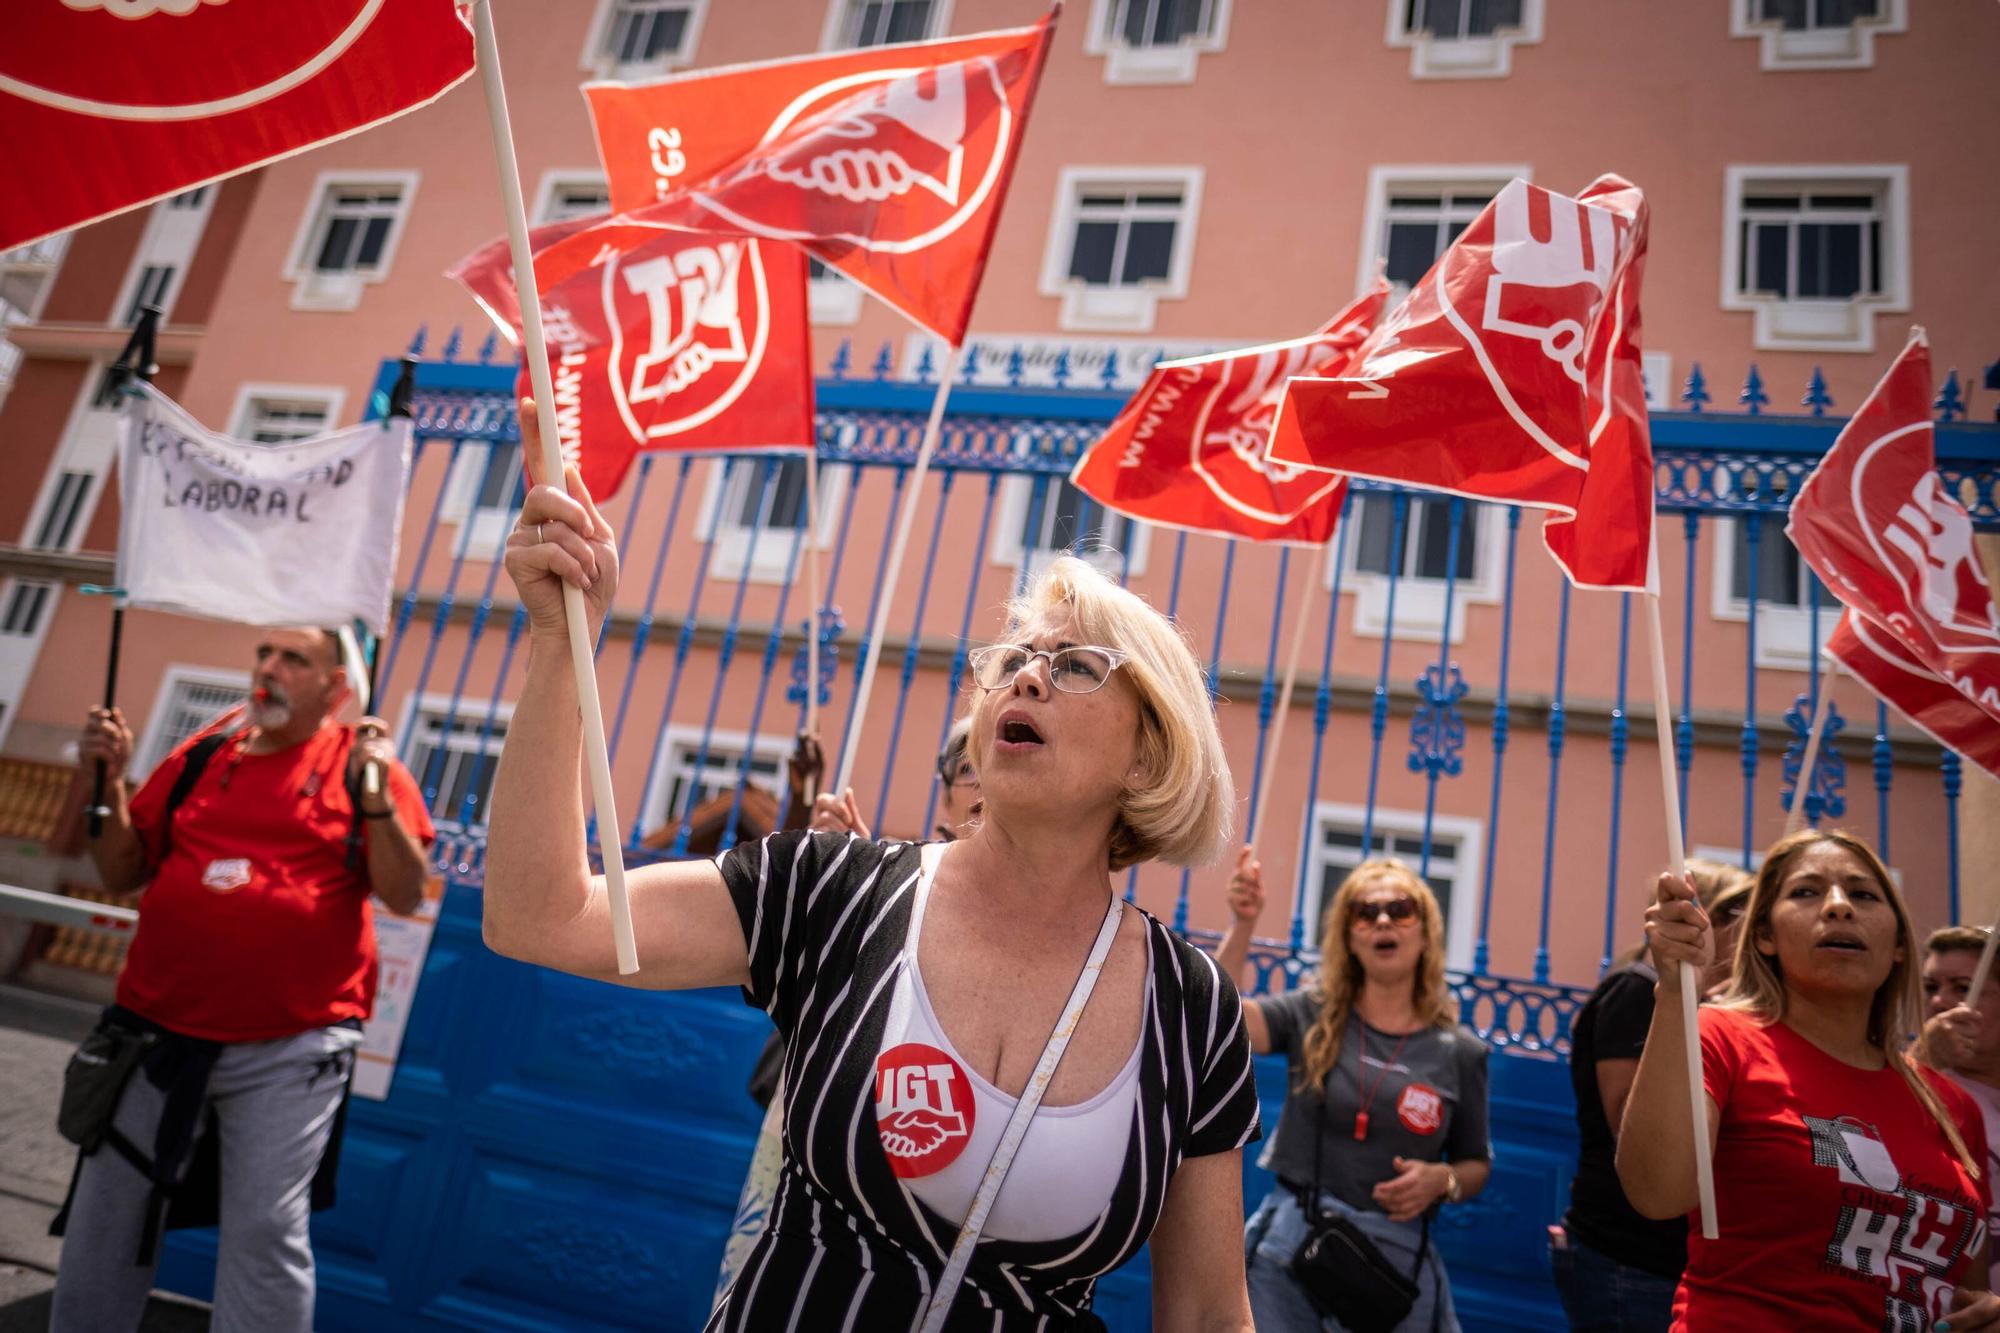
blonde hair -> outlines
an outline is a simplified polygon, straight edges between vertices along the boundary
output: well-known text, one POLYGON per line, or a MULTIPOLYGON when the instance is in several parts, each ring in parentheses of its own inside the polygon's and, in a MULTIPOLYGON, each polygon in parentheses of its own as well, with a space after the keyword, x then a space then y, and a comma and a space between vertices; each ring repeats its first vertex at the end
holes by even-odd
POLYGON ((1424 947, 1414 980, 1413 1007, 1419 1018, 1432 1027, 1449 1028, 1456 1022, 1457 1002, 1445 979, 1445 955, 1442 914, 1430 887, 1398 858, 1384 857, 1365 860, 1344 878, 1323 918, 1319 975, 1315 986, 1321 1001, 1319 1013, 1305 1034, 1300 1088, 1319 1094, 1336 1063, 1353 1004, 1366 978, 1361 963, 1348 946, 1348 935, 1360 895, 1381 879, 1409 893, 1418 905, 1424 947))
POLYGON ((1921 1010, 1919 983, 1921 948, 1903 897, 1881 859, 1864 840, 1843 830, 1805 829, 1786 836, 1768 848, 1755 882, 1736 947, 1733 974, 1716 1007, 1747 1013, 1767 1023, 1783 1020, 1789 995, 1778 958, 1758 948, 1759 939, 1769 935, 1772 912, 1787 874, 1800 855, 1816 845, 1829 842, 1857 858, 1876 881, 1892 909, 1897 929, 1896 946, 1903 952, 1872 998, 1866 1039, 1902 1077, 1918 1101, 1937 1122, 1966 1170, 1976 1181, 1982 1174, 1956 1125, 1925 1078, 1915 1068, 1902 1049, 1904 1036, 1915 1029, 1921 1010))
POLYGON ((1065 555, 1054 560, 1008 607, 1010 632, 1058 619, 1067 619, 1078 641, 1119 649, 1129 655, 1122 668, 1138 694, 1140 719, 1137 758, 1147 776, 1143 785, 1128 786, 1122 794, 1109 852, 1112 871, 1154 858, 1183 866, 1214 861, 1230 841, 1234 804, 1233 779, 1223 749, 1204 672, 1182 632, 1167 617, 1084 561, 1065 555))

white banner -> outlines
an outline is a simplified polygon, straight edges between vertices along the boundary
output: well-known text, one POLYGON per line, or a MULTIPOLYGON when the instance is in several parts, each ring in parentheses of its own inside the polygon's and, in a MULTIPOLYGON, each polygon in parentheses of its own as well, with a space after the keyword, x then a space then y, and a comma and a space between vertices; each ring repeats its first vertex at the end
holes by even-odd
POLYGON ((209 431, 152 386, 142 384, 122 424, 121 479, 122 516, 117 571, 128 605, 255 625, 339 625, 358 618, 378 634, 385 632, 411 450, 412 426, 407 418, 376 422, 291 442, 268 444, 241 441, 209 431))

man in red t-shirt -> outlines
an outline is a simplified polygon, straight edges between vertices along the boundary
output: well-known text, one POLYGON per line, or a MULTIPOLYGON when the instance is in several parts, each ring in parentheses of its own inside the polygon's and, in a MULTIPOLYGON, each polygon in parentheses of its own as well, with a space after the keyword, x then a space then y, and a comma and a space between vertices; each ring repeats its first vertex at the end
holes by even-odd
POLYGON ((352 728, 333 720, 350 687, 337 634, 316 628, 270 629, 259 643, 243 725, 219 740, 185 742, 128 798, 132 735, 118 710, 93 709, 79 748, 83 763, 106 762, 108 815, 90 850, 105 886, 116 893, 144 889, 137 931, 108 1018, 159 1034, 159 1046, 123 1089, 108 1150, 84 1155, 72 1190, 52 1319, 55 1333, 136 1329, 152 1284, 155 1258, 149 1212, 176 1181, 170 1159, 190 1157, 189 1136, 211 1121, 218 1136, 220 1233, 213 1328, 270 1332, 311 1329, 315 1277, 308 1232, 312 1186, 344 1100, 362 1022, 371 1014, 378 968, 369 893, 398 913, 414 912, 422 901, 434 831, 416 782, 396 760, 386 724, 371 716, 352 728))

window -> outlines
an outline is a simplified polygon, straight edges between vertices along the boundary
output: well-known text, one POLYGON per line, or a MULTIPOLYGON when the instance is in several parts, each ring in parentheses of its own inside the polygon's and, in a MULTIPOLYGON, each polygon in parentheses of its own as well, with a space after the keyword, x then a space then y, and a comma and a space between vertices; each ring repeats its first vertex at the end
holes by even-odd
POLYGON ((66 470, 60 473, 55 490, 42 515, 33 544, 40 549, 69 550, 77 533, 78 519, 90 495, 95 478, 94 474, 88 471, 66 470))
POLYGON ((164 308, 166 294, 176 272, 174 265, 149 264, 143 266, 136 286, 122 322, 128 325, 136 324, 144 307, 157 306, 164 308))
POLYGON ((1410 47, 1413 78, 1503 77, 1511 72, 1511 50, 1514 44, 1539 42, 1542 38, 1543 0, 1389 0, 1388 43, 1393 47, 1410 47))
POLYGON ((281 386, 246 385, 240 391, 232 418, 234 435, 239 438, 265 444, 276 444, 306 438, 329 429, 336 418, 343 395, 339 391, 281 386))
POLYGON ((836 0, 830 16, 830 33, 823 45, 829 47, 861 47, 926 40, 946 30, 945 0, 836 0))
POLYGON ((344 173, 322 173, 297 239, 286 275, 296 281, 293 306, 305 309, 349 310, 358 304, 364 284, 382 281, 391 266, 401 225, 407 215, 416 184, 416 173, 389 173, 381 177, 349 176, 344 173))
MULTIPOLYGON (((1501 551, 1492 534, 1504 526, 1499 515, 1478 501, 1462 502, 1456 563, 1451 562, 1451 499, 1409 496, 1398 547, 1393 494, 1357 492, 1346 528, 1348 534, 1342 587, 1354 595, 1354 632, 1379 637, 1390 629, 1390 573, 1395 572, 1394 634, 1435 639, 1445 633, 1453 643, 1463 640, 1466 605, 1498 603, 1501 551), (1451 615, 1449 624, 1444 620, 1448 592, 1451 615)), ((1329 567, 1322 576, 1330 587, 1333 572, 1329 567)))
POLYGON ((499 552, 522 498, 524 474, 519 441, 484 443, 468 439, 459 449, 448 474, 440 507, 440 521, 460 524, 460 554, 483 558, 499 552))
POLYGON ((1106 83, 1187 83, 1193 80, 1199 55, 1221 51, 1225 41, 1230 7, 1229 0, 1094 0, 1085 46, 1086 54, 1106 56, 1106 83))
POLYGON ((1016 475, 1006 479, 990 552, 992 562, 1033 571, 1055 555, 1076 554, 1092 562, 1114 577, 1143 574, 1150 530, 1146 525, 1110 512, 1072 485, 1059 473, 1032 476, 1016 475))
MULTIPOLYGON (((806 459, 797 453, 717 459, 711 466, 704 494, 697 536, 712 543, 711 573, 720 579, 744 576, 746 561, 751 582, 782 582, 794 575, 794 553, 803 554, 801 531, 806 525, 806 459)), ((831 521, 847 485, 848 468, 820 468, 818 524, 811 538, 824 550, 829 544, 831 521)))
POLYGON ((15 581, 4 615, 0 617, 0 634, 32 638, 40 627, 44 612, 53 593, 54 585, 37 582, 15 581))
POLYGON ((1434 263, 1511 179, 1529 179, 1531 169, 1524 163, 1465 166, 1382 166, 1371 169, 1362 231, 1363 243, 1357 273, 1357 290, 1365 290, 1379 269, 1395 289, 1394 299, 1400 299, 1426 275, 1434 263))
POLYGON ((1185 297, 1191 265, 1194 217, 1198 214, 1201 174, 1198 168, 1175 168, 1130 175, 1111 170, 1066 169, 1056 195, 1056 211, 1044 267, 1043 293, 1062 298, 1061 324, 1065 330, 1145 332, 1153 326, 1157 299, 1185 297))
POLYGON ((1729 168, 1725 241, 1724 308, 1753 311, 1757 347, 1776 350, 1870 350, 1873 342, 1873 310, 1908 310, 1907 171, 1904 167, 1846 168, 1729 168))
POLYGON ((166 203, 165 208, 177 211, 193 211, 201 209, 208 201, 209 186, 201 186, 180 193, 171 197, 166 203))
POLYGON ((809 257, 809 314, 813 323, 825 325, 851 325, 858 322, 863 304, 863 289, 839 271, 825 264, 816 257, 809 257))
POLYGON ((1732 0, 1731 33, 1737 37, 1757 37, 1760 42, 1760 66, 1766 70, 1864 68, 1874 65, 1874 36, 1879 33, 1901 33, 1907 29, 1907 0, 1732 0))
POLYGON ((1315 834, 1309 854, 1304 901, 1308 940, 1318 942, 1323 912, 1347 874, 1369 857, 1396 856, 1415 870, 1427 870, 1423 877, 1438 900, 1444 920, 1448 966, 1462 970, 1470 965, 1474 935, 1474 890, 1481 867, 1482 826, 1477 820, 1441 815, 1432 817, 1428 868, 1424 866, 1424 817, 1422 812, 1376 808, 1369 843, 1364 849, 1362 831, 1369 824, 1363 807, 1322 803, 1315 811, 1315 834))
POLYGON ((133 765, 133 772, 150 773, 178 746, 228 709, 243 702, 247 687, 248 670, 234 674, 205 669, 171 667, 162 681, 133 765))
POLYGON ((601 0, 583 63, 585 68, 606 76, 620 76, 661 72, 688 64, 693 55, 707 6, 706 0, 601 0))
POLYGON ((542 179, 534 215, 537 226, 609 212, 611 206, 608 186, 601 172, 548 173, 542 179))
POLYGON ((408 768, 422 790, 433 793, 428 808, 436 821, 475 826, 484 824, 498 758, 506 736, 511 708, 501 704, 488 722, 488 705, 460 700, 458 711, 452 713, 449 701, 425 701, 413 724, 406 724, 405 733, 411 737, 408 768))
POLYGON ((1718 619, 1748 622, 1750 610, 1751 557, 1750 528, 1754 521, 1758 537, 1755 554, 1757 630, 1756 665, 1760 667, 1810 669, 1813 662, 1811 599, 1816 588, 1819 613, 1818 631, 1821 645, 1831 637, 1842 606, 1833 593, 1809 570, 1785 532, 1785 515, 1767 515, 1753 519, 1728 519, 1717 525, 1717 539, 1727 543, 1716 559, 1714 613, 1718 619))
POLYGON ((757 737, 754 741, 742 733, 710 732, 705 739, 700 727, 671 727, 651 784, 653 790, 642 826, 649 832, 670 831, 687 813, 715 796, 732 792, 744 778, 745 752, 749 751, 748 783, 783 798, 785 787, 784 767, 793 743, 785 737, 757 737))

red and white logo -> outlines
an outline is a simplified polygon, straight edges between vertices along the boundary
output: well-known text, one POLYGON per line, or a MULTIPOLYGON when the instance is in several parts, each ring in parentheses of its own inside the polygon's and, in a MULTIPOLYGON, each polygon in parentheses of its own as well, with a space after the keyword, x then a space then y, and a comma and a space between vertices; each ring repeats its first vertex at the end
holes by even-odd
POLYGON ((761 249, 750 242, 722 240, 638 258, 614 256, 601 269, 603 316, 610 341, 609 387, 622 419, 638 440, 663 440, 698 428, 728 409, 754 379, 763 361, 770 333, 770 293, 761 249))
POLYGON ((903 1180, 923 1177, 939 1172, 956 1160, 970 1141, 977 1108, 969 1076, 948 1053, 925 1043, 903 1043, 879 1055, 876 1067, 876 1111, 879 1137, 894 1174, 903 1180))
POLYGON ((1443 1122, 1444 1100, 1438 1091, 1422 1083, 1410 1083, 1399 1096, 1396 1109, 1398 1116, 1405 1129, 1414 1134, 1429 1136, 1437 1131, 1443 1122))
MULTIPOLYGON (((1932 640, 1946 653, 2000 653, 2000 631, 1992 592, 1973 544, 1973 526, 1968 512, 1945 497, 1935 471, 1924 471, 1878 537, 1870 528, 1863 528, 1878 558, 1902 587, 1911 617, 1920 619, 1932 640)), ((1867 487, 1869 464, 1889 442, 1873 445, 1859 460, 1853 484, 1859 494, 1867 487)), ((1908 630, 1908 620, 1897 614, 1889 617, 1892 627, 1908 630)))
POLYGON ((219 894, 232 893, 249 884, 252 878, 252 862, 246 858, 213 859, 203 870, 201 880, 203 886, 219 894))

